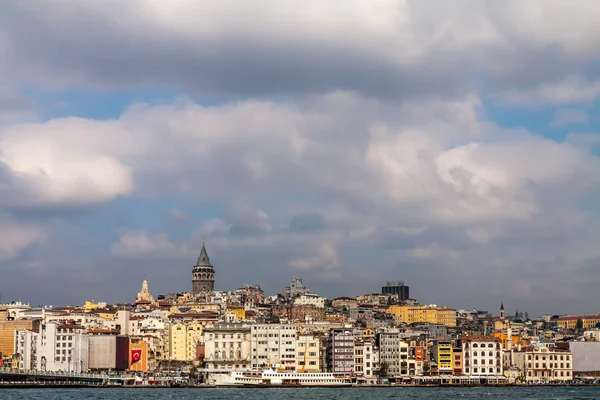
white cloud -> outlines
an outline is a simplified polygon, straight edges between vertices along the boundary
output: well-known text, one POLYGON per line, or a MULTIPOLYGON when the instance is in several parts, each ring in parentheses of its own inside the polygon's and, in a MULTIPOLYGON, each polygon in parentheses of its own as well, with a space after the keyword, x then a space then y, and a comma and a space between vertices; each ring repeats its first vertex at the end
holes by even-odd
POLYGON ((177 253, 179 250, 177 246, 171 242, 167 236, 163 234, 148 235, 146 232, 140 231, 127 231, 120 236, 119 241, 111 246, 111 254, 119 256, 140 256, 172 254, 177 253))
POLYGON ((330 243, 319 243, 314 251, 307 256, 293 259, 289 262, 289 266, 294 269, 305 271, 317 270, 316 272, 330 269, 338 266, 339 264, 338 254, 334 246, 330 243))
POLYGON ((381 96, 443 91, 447 94, 472 87, 473 68, 484 72, 491 85, 499 88, 514 87, 526 76, 534 83, 546 81, 548 77, 561 78, 562 66, 579 66, 595 60, 600 42, 600 14, 594 0, 562 2, 551 0, 508 0, 501 3, 460 0, 442 4, 438 1, 384 0, 373 2, 330 1, 309 3, 297 1, 258 1, 243 7, 236 1, 205 2, 183 1, 164 3, 137 0, 119 3, 63 2, 59 8, 51 4, 5 4, 0 15, 0 49, 6 56, 0 74, 22 81, 54 87, 116 87, 155 84, 186 89, 200 94, 213 93, 232 95, 255 93, 326 92, 340 87, 381 96), (78 39, 65 49, 64 37, 78 39))
MULTIPOLYGON (((118 159, 119 153, 116 148, 125 141, 117 136, 124 133, 112 131, 118 127, 111 123, 73 118, 68 118, 37 124, 14 124, 0 130, 0 166, 6 170, 14 184, 14 189, 24 192, 16 201, 21 205, 60 204, 87 204, 107 201, 131 192, 133 188, 133 181, 130 168, 118 159)), ((13 193, 5 193, 0 203, 15 201, 13 193)))

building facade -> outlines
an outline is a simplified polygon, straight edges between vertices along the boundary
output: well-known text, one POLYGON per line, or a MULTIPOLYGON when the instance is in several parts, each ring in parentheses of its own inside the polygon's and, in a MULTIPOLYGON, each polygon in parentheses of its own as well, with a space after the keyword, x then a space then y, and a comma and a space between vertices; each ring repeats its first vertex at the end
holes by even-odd
POLYGON ((409 291, 409 287, 404 284, 404 281, 387 281, 385 286, 382 287, 382 294, 387 295, 396 296, 399 301, 404 301, 409 299, 410 297, 409 291))
POLYGON ((299 334, 296 343, 296 372, 303 372, 316 373, 320 372, 320 359, 319 348, 320 342, 319 338, 308 334, 299 334))
POLYGON ((287 299, 294 298, 301 295, 310 293, 310 288, 304 285, 302 279, 294 277, 291 281, 289 286, 284 287, 282 291, 283 297, 287 299))
POLYGON ((354 344, 355 340, 352 329, 340 328, 330 330, 327 351, 327 361, 328 371, 338 373, 352 374, 354 370, 354 344))
POLYGON ((503 348, 499 339, 483 336, 472 336, 463 338, 462 342, 463 360, 463 368, 465 375, 472 377, 501 376, 504 372, 504 361, 503 348))
POLYGON ((251 336, 252 370, 259 370, 279 364, 286 370, 291 371, 295 370, 296 366, 296 342, 297 332, 295 326, 284 324, 259 324, 251 326, 251 336))
POLYGON ((203 338, 203 325, 196 321, 187 321, 183 322, 176 322, 169 325, 169 336, 168 340, 169 348, 169 359, 176 361, 196 361, 196 346, 202 342, 203 338))
POLYGON ((14 341, 17 352, 21 355, 19 368, 25 370, 50 371, 79 372, 87 371, 89 367, 89 338, 85 330, 82 326, 70 324, 61 324, 54 322, 40 325, 40 331, 36 332, 29 330, 15 330, 14 335, 14 341))
POLYGON ((250 327, 245 324, 237 322, 229 323, 218 323, 207 326, 204 331, 204 347, 205 351, 204 360, 204 365, 208 370, 215 371, 247 370, 251 369, 250 327))
POLYGON ((540 381, 544 382, 569 381, 573 379, 573 359, 571 351, 557 348, 552 345, 537 344, 539 345, 530 346, 520 351, 514 351, 514 362, 516 367, 520 369, 522 378, 526 381, 540 381))

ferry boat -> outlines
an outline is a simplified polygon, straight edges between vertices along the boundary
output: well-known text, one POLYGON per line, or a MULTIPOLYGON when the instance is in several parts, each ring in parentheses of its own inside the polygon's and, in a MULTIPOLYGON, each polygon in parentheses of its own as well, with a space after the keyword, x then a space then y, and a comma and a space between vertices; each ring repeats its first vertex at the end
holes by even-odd
POLYGON ((215 386, 240 387, 300 386, 311 387, 339 387, 352 386, 352 381, 350 377, 339 376, 333 373, 314 373, 308 372, 278 371, 268 368, 259 373, 253 372, 247 372, 233 371, 228 374, 219 375, 215 377, 215 386))

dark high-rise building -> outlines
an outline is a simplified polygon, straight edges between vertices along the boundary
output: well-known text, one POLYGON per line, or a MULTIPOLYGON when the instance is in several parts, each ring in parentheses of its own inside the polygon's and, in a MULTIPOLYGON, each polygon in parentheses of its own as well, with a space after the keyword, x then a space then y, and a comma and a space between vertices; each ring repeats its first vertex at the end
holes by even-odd
POLYGON ((214 290, 214 269, 211 264, 203 241, 202 248, 196 264, 193 268, 193 278, 192 276, 193 293, 195 294, 211 292, 214 290))
POLYGON ((385 286, 382 287, 382 294, 389 295, 394 295, 398 296, 398 301, 404 301, 410 299, 409 292, 409 286, 404 285, 404 281, 387 281, 385 286))

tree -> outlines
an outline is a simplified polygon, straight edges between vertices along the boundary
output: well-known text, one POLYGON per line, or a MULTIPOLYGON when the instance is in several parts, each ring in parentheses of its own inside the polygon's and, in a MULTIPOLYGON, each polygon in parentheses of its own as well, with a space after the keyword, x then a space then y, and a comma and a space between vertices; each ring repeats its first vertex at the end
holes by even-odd
POLYGON ((425 361, 423 365, 423 370, 424 374, 428 375, 427 374, 429 373, 431 367, 430 366, 429 362, 427 361, 425 361))
POLYGON ((578 319, 576 322, 576 326, 577 330, 582 330, 584 325, 583 326, 583 322, 582 319, 578 319))
POLYGON ((387 376, 388 366, 388 362, 387 364, 384 360, 379 366, 379 369, 376 371, 374 371, 376 375, 377 375, 382 378, 384 378, 387 376))
POLYGON ((600 322, 599 322, 595 324, 595 327, 599 329, 600 329, 600 322))

